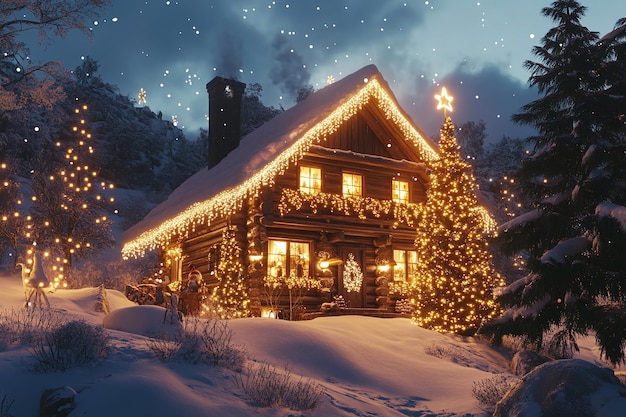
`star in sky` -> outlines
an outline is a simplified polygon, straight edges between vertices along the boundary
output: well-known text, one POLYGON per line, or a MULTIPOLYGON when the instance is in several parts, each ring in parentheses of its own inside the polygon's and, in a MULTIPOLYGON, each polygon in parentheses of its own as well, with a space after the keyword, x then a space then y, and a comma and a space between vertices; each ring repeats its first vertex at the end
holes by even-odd
POLYGON ((139 105, 144 104, 147 102, 147 95, 145 90, 143 89, 145 88, 140 88, 140 90, 138 94, 138 103, 139 105))

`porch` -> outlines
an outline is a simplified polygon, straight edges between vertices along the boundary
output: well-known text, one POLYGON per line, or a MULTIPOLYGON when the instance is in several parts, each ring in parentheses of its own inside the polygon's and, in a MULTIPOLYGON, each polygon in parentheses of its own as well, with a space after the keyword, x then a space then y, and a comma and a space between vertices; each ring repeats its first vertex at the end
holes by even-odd
POLYGON ((342 308, 329 311, 324 311, 308 312, 301 314, 300 319, 303 320, 311 320, 320 317, 351 315, 356 315, 381 318, 411 318, 411 314, 401 313, 375 308, 342 308))

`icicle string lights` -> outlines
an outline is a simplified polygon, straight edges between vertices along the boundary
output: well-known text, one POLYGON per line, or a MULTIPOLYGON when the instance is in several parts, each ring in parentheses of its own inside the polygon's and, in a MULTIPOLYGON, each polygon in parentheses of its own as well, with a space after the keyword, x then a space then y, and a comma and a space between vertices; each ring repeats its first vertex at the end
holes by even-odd
POLYGON ((236 187, 222 191, 208 200, 196 202, 180 213, 157 226, 142 233, 134 239, 126 243, 122 249, 122 256, 126 259, 130 257, 143 257, 146 252, 160 247, 164 249, 173 238, 187 239, 200 225, 209 224, 216 219, 233 214, 239 209, 247 198, 258 194, 261 187, 273 185, 276 177, 283 174, 288 168, 296 164, 312 145, 319 144, 340 128, 342 124, 356 114, 366 104, 373 98, 387 118, 397 125, 407 141, 413 143, 424 161, 428 162, 437 158, 437 152, 404 116, 388 93, 376 79, 365 79, 365 86, 321 121, 309 130, 298 140, 250 178, 236 187))

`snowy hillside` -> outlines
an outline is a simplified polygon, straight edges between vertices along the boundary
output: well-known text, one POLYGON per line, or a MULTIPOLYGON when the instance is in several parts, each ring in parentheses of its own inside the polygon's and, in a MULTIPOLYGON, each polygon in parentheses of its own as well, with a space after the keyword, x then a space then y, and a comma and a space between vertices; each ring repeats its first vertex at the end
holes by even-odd
MULTIPOLYGON (((37 373, 32 370, 33 359, 29 348, 22 344, 0 343, 0 400, 14 401, 10 409, 11 416, 37 416, 40 396, 44 389, 68 386, 77 391, 77 407, 71 415, 132 417, 143 416, 486 416, 472 394, 472 384, 498 374, 518 379, 508 373, 510 358, 479 341, 440 334, 416 327, 406 318, 385 319, 355 316, 328 317, 298 322, 257 318, 231 320, 228 325, 234 332, 232 343, 245 347, 250 363, 265 362, 319 387, 323 393, 315 410, 295 411, 284 408, 260 408, 252 406, 236 383, 237 373, 227 369, 201 364, 193 365, 182 361, 160 362, 148 348, 148 328, 163 328, 171 325, 163 323, 164 309, 153 306, 134 306, 120 292, 109 290, 107 296, 111 311, 106 320, 112 340, 109 354, 101 364, 75 368, 63 372, 37 373)), ((94 324, 102 324, 105 315, 94 311, 98 291, 95 287, 75 290, 61 290, 49 295, 51 308, 67 317, 73 315, 94 324)), ((19 275, 0 276, 0 310, 20 310, 24 297, 19 275)), ((584 348, 580 356, 593 361, 597 354, 594 348, 584 348)))

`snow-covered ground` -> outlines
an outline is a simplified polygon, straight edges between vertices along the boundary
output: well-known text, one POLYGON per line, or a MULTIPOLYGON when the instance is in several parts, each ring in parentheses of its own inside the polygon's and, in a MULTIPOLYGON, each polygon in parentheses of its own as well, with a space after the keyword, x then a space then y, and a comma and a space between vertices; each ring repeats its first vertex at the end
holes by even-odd
MULTIPOLYGON (((70 415, 91 417, 188 416, 487 416, 472 395, 472 383, 499 374, 510 376, 508 355, 491 348, 480 340, 441 334, 416 327, 408 318, 386 319, 355 316, 327 317, 297 322, 258 318, 231 320, 228 325, 234 332, 233 343, 244 346, 250 359, 268 363, 320 386, 324 390, 320 403, 314 410, 296 411, 283 408, 257 408, 250 404, 237 385, 234 371, 202 364, 194 365, 180 361, 162 363, 155 358, 147 344, 148 329, 163 326, 164 309, 152 306, 136 306, 118 292, 109 290, 107 294, 111 310, 106 323, 113 343, 108 357, 101 364, 71 369, 65 372, 37 373, 32 370, 32 357, 28 346, 10 345, 0 352, 0 400, 14 401, 10 409, 11 416, 38 416, 40 394, 47 388, 68 386, 77 391, 77 408, 70 415)), ((61 290, 48 295, 52 309, 76 316, 94 324, 102 324, 105 316, 94 309, 98 293, 96 287, 76 290, 61 290)), ((19 275, 0 275, 0 310, 20 309, 25 299, 19 275)), ((584 343, 578 357, 600 364, 597 350, 592 343, 584 343)))

